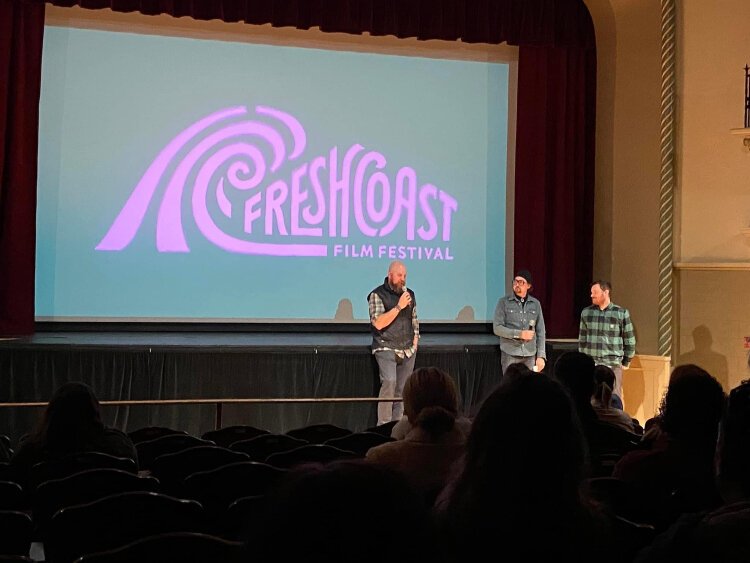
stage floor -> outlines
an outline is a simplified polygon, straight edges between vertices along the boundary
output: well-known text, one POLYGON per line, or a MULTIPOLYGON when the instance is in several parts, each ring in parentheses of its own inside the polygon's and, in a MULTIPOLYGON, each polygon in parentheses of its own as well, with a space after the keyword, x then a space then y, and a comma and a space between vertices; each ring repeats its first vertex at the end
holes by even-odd
MULTIPOLYGON (((12 349, 21 350, 86 349, 93 348, 102 349, 159 350, 240 351, 244 352, 303 351, 323 350, 328 351, 368 351, 372 340, 369 333, 296 333, 253 332, 245 333, 210 332, 63 332, 40 332, 30 337, 0 340, 0 349, 12 349)), ((473 348, 498 346, 498 338, 491 334, 473 334, 426 333, 421 336, 420 348, 426 351, 447 350, 460 350, 468 347, 473 348)))

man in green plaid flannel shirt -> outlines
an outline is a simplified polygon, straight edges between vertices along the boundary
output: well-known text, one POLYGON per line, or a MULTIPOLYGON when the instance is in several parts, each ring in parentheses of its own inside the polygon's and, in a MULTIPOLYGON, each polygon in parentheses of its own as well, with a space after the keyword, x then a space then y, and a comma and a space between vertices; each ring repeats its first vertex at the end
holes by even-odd
POLYGON ((635 346, 636 342, 632 324, 628 310, 611 302, 610 297, 611 285, 605 281, 597 281, 591 284, 591 296, 592 304, 584 309, 581 314, 579 330, 579 351, 591 356, 597 365, 605 365, 613 369, 615 373, 615 388, 612 392, 623 399, 622 384, 623 368, 627 368, 635 353, 635 346))

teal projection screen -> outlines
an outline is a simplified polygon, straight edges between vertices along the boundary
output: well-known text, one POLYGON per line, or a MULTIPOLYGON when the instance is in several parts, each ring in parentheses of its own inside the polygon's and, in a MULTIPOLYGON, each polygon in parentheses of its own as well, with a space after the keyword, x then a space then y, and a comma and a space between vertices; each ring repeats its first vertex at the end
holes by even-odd
POLYGON ((505 285, 509 64, 273 45, 46 25, 40 113, 36 287, 37 320, 265 322, 367 321, 367 293, 384 279, 390 260, 402 259, 408 267, 407 285, 415 290, 422 321, 488 321, 505 285))

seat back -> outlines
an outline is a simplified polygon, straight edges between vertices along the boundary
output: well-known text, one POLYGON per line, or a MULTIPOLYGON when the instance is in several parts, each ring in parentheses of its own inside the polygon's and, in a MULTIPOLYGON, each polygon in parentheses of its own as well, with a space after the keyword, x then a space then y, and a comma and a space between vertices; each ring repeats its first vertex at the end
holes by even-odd
POLYGON ((5 481, 18 482, 17 479, 18 478, 13 468, 9 462, 0 462, 0 480, 5 481))
POLYGON ((12 481, 0 481, 0 510, 19 510, 23 508, 24 501, 25 499, 24 492, 20 484, 12 481))
POLYGON ((13 454, 13 450, 11 447, 11 441, 9 436, 0 433, 0 462, 9 462, 13 454))
POLYGON ((113 494, 130 491, 159 492, 159 480, 153 477, 143 477, 117 469, 102 468, 82 471, 64 478, 45 481, 38 486, 34 495, 32 506, 34 519, 38 535, 44 538, 50 520, 57 511, 65 507, 88 503, 113 494))
POLYGON ((377 433, 364 431, 350 434, 339 438, 335 438, 327 441, 324 444, 333 446, 343 450, 351 451, 363 458, 370 448, 389 442, 396 441, 392 437, 377 433))
POLYGON ((16 511, 0 510, 0 554, 4 555, 23 556, 29 555, 31 545, 33 529, 33 525, 31 517, 24 512, 16 511))
POLYGON ((322 444, 328 440, 344 436, 350 434, 351 430, 346 429, 330 424, 315 424, 288 431, 286 434, 295 438, 302 439, 312 444, 322 444))
POLYGON ((250 545, 252 544, 253 536, 255 532, 265 517, 268 506, 268 496, 264 495, 255 495, 239 498, 230 504, 221 520, 220 531, 221 536, 233 540, 245 541, 250 545))
POLYGON ((647 524, 634 522, 620 516, 615 516, 612 520, 612 530, 614 538, 614 545, 617 545, 624 561, 632 561, 640 550, 652 543, 657 534, 654 526, 647 524))
POLYGON ((28 555, 31 548, 31 539, 34 528, 33 522, 28 514, 15 510, 0 510, 0 555, 28 555))
POLYGON ((206 526, 203 508, 197 501, 179 499, 153 492, 125 492, 105 497, 90 503, 63 508, 51 518, 45 543, 45 559, 54 563, 68 563, 85 554, 113 549, 145 536, 177 531, 203 532, 206 526))
POLYGON ((386 423, 365 429, 366 432, 372 432, 385 435, 390 437, 393 428, 398 421, 393 420, 386 423))
POLYGON ((263 462, 272 454, 293 449, 300 446, 308 444, 306 440, 299 439, 285 434, 265 434, 249 439, 235 442, 229 447, 234 451, 238 451, 247 454, 252 461, 256 461, 263 462))
POLYGON ((213 445, 213 443, 187 434, 172 434, 135 444, 139 459, 139 465, 141 469, 150 470, 156 458, 162 455, 173 453, 192 447, 202 445, 213 445))
POLYGON ((349 459, 358 457, 354 452, 343 450, 329 445, 321 444, 309 444, 291 450, 274 454, 267 459, 266 463, 277 467, 286 468, 290 468, 303 463, 327 463, 338 460, 345 459, 349 459))
POLYGON ((184 482, 185 493, 188 497, 200 501, 210 517, 221 518, 229 505, 240 497, 261 495, 265 494, 278 483, 287 471, 264 463, 249 461, 245 461, 222 466, 212 470, 195 473, 187 477, 184 482))
POLYGON ((87 469, 106 468, 119 469, 123 471, 135 474, 138 470, 136 462, 129 458, 123 458, 100 452, 91 451, 74 453, 59 459, 39 462, 31 467, 29 475, 29 490, 34 491, 42 482, 62 478, 87 469))
POLYGON ((208 440, 215 442, 218 446, 229 447, 235 442, 252 438, 269 433, 269 431, 246 425, 236 425, 207 432, 202 435, 202 438, 208 440))
POLYGON ((172 563, 212 562, 223 563, 239 563, 245 559, 243 555, 244 549, 242 542, 231 541, 205 534, 186 532, 174 532, 155 535, 139 539, 121 547, 112 550, 86 555, 79 558, 75 563, 130 563, 136 561, 140 563, 162 563, 168 561, 172 563))
POLYGON ((186 435, 186 432, 165 427, 159 426, 149 426, 134 430, 128 433, 128 436, 134 444, 151 440, 164 436, 171 435, 186 435))
POLYGON ((171 494, 179 495, 183 494, 182 481, 189 475, 196 472, 205 471, 229 464, 249 460, 245 454, 213 445, 203 445, 193 447, 173 453, 160 456, 153 462, 152 473, 160 480, 164 492, 171 494))

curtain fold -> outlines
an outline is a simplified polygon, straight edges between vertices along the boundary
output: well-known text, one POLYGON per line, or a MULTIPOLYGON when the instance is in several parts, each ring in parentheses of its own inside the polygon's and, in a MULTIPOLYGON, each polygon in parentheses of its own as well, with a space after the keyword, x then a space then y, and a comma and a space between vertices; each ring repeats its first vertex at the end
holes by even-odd
POLYGON ((44 3, 37 1, 0 0, 0 335, 32 334, 34 327, 34 315, 37 145, 38 137, 38 109, 40 93, 42 44, 44 25, 44 3))
MULTIPOLYGON (((550 337, 576 336, 578 316, 585 299, 592 270, 593 250, 594 128, 596 64, 593 24, 583 0, 47 0, 55 5, 174 16, 292 27, 353 34, 392 35, 402 38, 461 40, 465 42, 506 43, 520 45, 516 165, 515 264, 531 268, 535 278, 535 290, 544 305, 550 337)), ((42 43, 45 3, 41 0, 0 0, 0 335, 31 334, 34 329, 34 262, 36 217, 36 167, 42 43)))
POLYGON ((516 136, 516 173, 514 231, 514 269, 527 268, 533 273, 535 294, 542 304, 549 337, 577 337, 580 311, 588 302, 593 263, 594 143, 595 128, 596 64, 595 53, 591 50, 522 46, 519 53, 517 129, 516 136))

